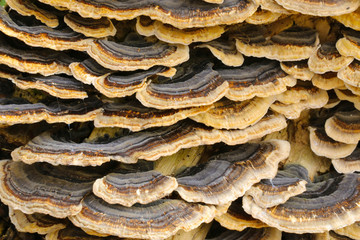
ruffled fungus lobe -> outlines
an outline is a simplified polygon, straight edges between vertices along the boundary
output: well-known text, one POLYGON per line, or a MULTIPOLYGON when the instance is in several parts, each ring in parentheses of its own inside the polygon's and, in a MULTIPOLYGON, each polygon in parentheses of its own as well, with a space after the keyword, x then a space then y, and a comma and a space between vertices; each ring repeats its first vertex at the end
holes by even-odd
POLYGON ((298 118, 303 110, 308 109, 320 108, 327 104, 329 98, 327 92, 312 86, 306 86, 298 85, 277 96, 278 101, 272 104, 270 108, 275 111, 284 115, 289 119, 294 119, 298 118))
POLYGON ((64 17, 64 21, 73 31, 81 33, 88 37, 101 38, 110 36, 114 36, 116 33, 116 29, 110 19, 104 17, 99 19, 83 18, 77 14, 75 13, 69 13, 64 17))
POLYGON ((111 173, 100 179, 96 180, 93 186, 93 193, 107 202, 111 204, 119 204, 130 207, 136 203, 146 204, 160 199, 172 193, 178 186, 177 180, 173 177, 163 175, 159 172, 152 170, 152 171, 120 173, 111 173))
POLYGON ((83 207, 80 213, 74 216, 68 217, 77 227, 84 227, 102 234, 107 234, 122 237, 153 239, 163 239, 175 234, 179 230, 183 230, 188 231, 197 227, 204 222, 209 222, 217 215, 222 214, 219 210, 213 206, 209 206, 185 202, 181 200, 163 199, 144 205, 135 205, 130 208, 119 205, 112 205, 93 195, 87 195, 82 202, 83 207))
POLYGON ((245 212, 242 206, 242 198, 238 198, 238 199, 232 202, 226 213, 216 217, 215 216, 215 220, 218 222, 224 227, 231 230, 242 231, 247 228, 262 228, 267 227, 267 225, 257 219, 255 219, 250 215, 245 212))
POLYGON ((46 76, 56 74, 64 73, 71 76, 71 72, 68 66, 75 60, 64 53, 55 51, 48 49, 35 48, 31 48, 22 43, 11 38, 6 37, 2 34, 0 34, 0 63, 16 69, 20 71, 34 74, 39 73, 46 76))
POLYGON ((308 183, 306 192, 291 198, 283 204, 268 208, 262 208, 255 203, 251 196, 243 196, 243 206, 246 212, 266 223, 283 231, 297 233, 318 233, 344 227, 353 223, 359 221, 360 183, 360 178, 358 174, 334 175, 329 174, 320 177, 312 183, 308 183))
POLYGON ((325 125, 325 130, 327 135, 336 141, 348 144, 357 144, 360 139, 360 111, 356 110, 346 112, 337 112, 330 118, 326 120, 325 125))
POLYGON ((83 99, 88 97, 86 90, 81 82, 78 81, 72 77, 68 76, 60 75, 43 76, 37 75, 28 75, 26 76, 21 76, 15 77, 11 79, 14 84, 18 87, 22 89, 30 89, 32 88, 42 90, 50 94, 50 95, 64 99, 83 99))
POLYGON ((23 99, 12 98, 10 99, 0 99, 0 124, 8 125, 41 122, 39 121, 45 120, 49 123, 62 122, 69 124, 75 122, 92 121, 101 111, 101 101, 96 98, 87 98, 83 100, 55 100, 47 104, 41 103, 30 103, 23 99))
POLYGON ((335 46, 335 43, 331 42, 327 42, 322 44, 318 47, 318 48, 310 57, 308 61, 308 65, 310 70, 315 73, 319 74, 323 74, 323 73, 332 71, 333 72, 337 72, 341 69, 349 65, 354 59, 353 57, 342 56, 338 51, 335 46))
POLYGON ((0 162, 1 169, 0 173, 1 181, 0 195, 1 201, 13 208, 15 210, 19 210, 27 214, 31 214, 35 212, 47 214, 55 217, 62 218, 76 214, 83 208, 80 202, 86 193, 91 192, 92 184, 100 175, 93 170, 74 167, 59 166, 55 167, 49 164, 43 163, 28 165, 21 162, 5 161, 0 162))
POLYGON ((7 12, 4 7, 0 7, 0 31, 4 33, 9 36, 17 38, 23 41, 27 44, 31 46, 40 47, 44 47, 56 50, 67 50, 71 49, 75 50, 84 51, 87 49, 89 44, 92 40, 85 37, 83 34, 75 32, 68 27, 59 29, 53 29, 44 25, 40 25, 32 24, 33 20, 31 17, 23 17, 13 11, 7 12), (15 20, 18 18, 23 20, 21 21, 15 20), (23 25, 25 21, 28 25, 23 25))
MULTIPOLYGON (((168 67, 160 66, 155 66, 147 70, 141 70, 129 72, 119 72, 111 73, 110 71, 106 74, 102 76, 98 77, 92 81, 93 86, 100 92, 106 96, 111 98, 129 96, 143 89, 147 86, 147 80, 156 76, 161 75, 166 75, 172 70, 168 67)), ((84 76, 80 77, 83 78, 84 76)))
POLYGON ((203 202, 209 204, 216 204, 220 205, 233 201, 244 194, 252 185, 264 178, 273 178, 276 174, 279 162, 285 159, 289 156, 290 146, 288 142, 280 140, 271 140, 273 141, 241 145, 236 147, 228 152, 213 156, 211 160, 204 165, 197 166, 186 170, 176 177, 179 186, 176 190, 182 198, 189 202, 203 202))
POLYGON ((150 83, 146 85, 146 87, 136 93, 136 98, 145 106, 160 109, 169 109, 174 108, 174 109, 198 106, 209 105, 219 100, 227 93, 229 84, 221 77, 217 71, 213 70, 213 63, 206 61, 194 64, 184 63, 186 64, 178 68, 177 72, 173 78, 159 78, 158 83, 150 83))
POLYGON ((315 128, 311 127, 309 128, 310 136, 310 145, 312 150, 316 155, 320 156, 324 156, 328 158, 342 158, 348 156, 355 150, 356 146, 356 144, 348 144, 336 141, 331 138, 326 134, 324 129, 322 128, 315 128))
POLYGON ((324 74, 315 74, 311 80, 313 85, 321 89, 326 90, 337 89, 341 89, 345 87, 344 84, 344 82, 340 79, 338 77, 336 72, 328 72, 324 74))
POLYGON ((284 116, 269 113, 257 123, 245 129, 239 130, 221 130, 209 128, 201 124, 197 124, 191 121, 182 121, 169 127, 165 127, 150 131, 143 131, 125 136, 103 143, 99 142, 89 143, 74 143, 46 132, 35 138, 26 145, 17 149, 12 152, 12 158, 16 161, 22 161, 29 164, 36 162, 48 162, 55 165, 61 164, 87 166, 90 165, 100 165, 111 160, 111 159, 127 163, 135 163, 139 159, 143 159, 152 161, 164 156, 172 155, 181 149, 186 148, 223 142, 229 145, 242 144, 254 139, 260 138, 272 132, 281 130, 287 126, 284 116))
POLYGON ((350 13, 356 10, 360 6, 360 2, 357 0, 316 0, 312 1, 304 0, 274 0, 279 4, 285 8, 291 10, 302 13, 303 14, 319 16, 333 16, 345 14, 350 13))
POLYGON ((360 61, 356 60, 354 60, 351 64, 339 71, 337 75, 339 79, 343 80, 345 83, 353 86, 358 87, 360 84, 360 61))
POLYGON ((336 47, 340 54, 344 56, 350 56, 354 57, 359 60, 360 60, 360 33, 351 29, 347 29, 342 31, 344 37, 340 39, 336 42, 336 47))
POLYGON ((360 8, 359 8, 353 12, 349 13, 350 14, 345 14, 337 16, 333 16, 334 20, 335 19, 347 27, 349 27, 357 31, 359 31, 360 29, 360 8))
POLYGON ((243 129, 258 122, 268 111, 271 104, 275 101, 275 97, 259 98, 256 97, 252 99, 241 102, 236 102, 225 99, 219 101, 215 103, 211 109, 203 113, 200 113, 194 116, 189 117, 198 122, 203 123, 208 126, 220 129, 243 129))
POLYGON ((213 238, 206 238, 206 240, 280 240, 282 235, 280 231, 275 228, 263 228, 259 229, 249 228, 241 232, 235 231, 227 231, 223 233, 217 237, 213 238))
POLYGON ((9 211, 9 216, 12 224, 14 224, 17 230, 21 232, 25 232, 42 234, 46 234, 66 228, 67 223, 65 219, 61 219, 55 218, 49 215, 39 213, 29 214, 25 214, 18 210, 13 210, 10 206, 9 211))
POLYGON ((175 66, 188 60, 189 58, 189 47, 184 45, 176 44, 168 44, 160 41, 152 42, 147 41, 142 37, 136 34, 129 34, 123 42, 116 42, 103 39, 93 40, 87 50, 88 54, 100 64, 105 67, 113 70, 128 71, 132 71, 140 69, 145 70, 157 65, 169 66, 170 67, 175 66))
POLYGON ((199 1, 186 0, 176 1, 166 1, 148 0, 140 2, 131 0, 119 1, 102 1, 96 0, 89 2, 83 2, 79 0, 39 0, 42 2, 54 6, 64 7, 78 13, 84 17, 88 17, 97 19, 103 17, 114 18, 120 21, 135 18, 142 15, 148 16, 152 19, 158 20, 161 22, 166 23, 181 29, 186 28, 207 27, 225 24, 232 24, 242 22, 256 11, 258 5, 251 0, 226 0, 220 5, 216 5, 199 1))
POLYGON ((245 20, 247 23, 257 25, 264 24, 268 24, 274 22, 279 19, 282 15, 283 14, 271 11, 269 11, 261 8, 257 8, 259 9, 251 16, 245 20))
POLYGON ((267 37, 265 33, 265 29, 261 29, 261 27, 256 27, 252 26, 247 28, 244 32, 239 32, 235 37, 238 51, 247 56, 264 57, 281 61, 296 61, 306 59, 315 51, 319 42, 318 33, 313 29, 294 26, 272 36, 267 37))
POLYGON ((281 204, 285 203, 289 198, 300 194, 306 191, 306 185, 310 180, 306 169, 300 165, 293 164, 285 165, 284 170, 279 170, 275 178, 271 179, 265 179, 261 180, 261 182, 254 185, 246 192, 246 195, 250 195, 253 199, 253 200, 259 207, 266 208, 272 207, 281 204))
POLYGON ((123 103, 112 103, 104 105, 102 113, 95 118, 94 123, 95 127, 116 127, 127 128, 133 131, 139 131, 150 127, 169 126, 179 121, 192 116, 208 111, 212 106, 205 106, 188 108, 176 109, 161 110, 152 108, 148 108, 143 106, 137 101, 130 101, 123 103))
POLYGON ((12 9, 16 11, 20 14, 26 16, 33 16, 37 19, 41 21, 43 23, 52 28, 56 28, 59 24, 59 21, 57 15, 48 10, 44 9, 43 9, 36 4, 37 1, 25 0, 7 0, 6 2, 10 7, 12 9))
POLYGON ((263 9, 276 13, 286 14, 286 15, 294 13, 293 11, 290 11, 286 9, 280 5, 274 0, 255 0, 259 5, 260 3, 261 9, 263 9))
POLYGON ((332 163, 337 172, 342 173, 347 173, 360 172, 360 148, 358 147, 356 147, 354 151, 352 153, 345 157, 340 158, 332 157, 332 163))
POLYGON ((242 66, 241 68, 222 68, 216 69, 219 73, 221 77, 229 83, 229 89, 225 97, 234 101, 241 101, 253 98, 254 97, 267 97, 279 94, 286 91, 288 86, 293 87, 296 83, 296 79, 286 74, 280 67, 278 62, 269 60, 265 60, 263 61, 257 61, 251 64, 242 66))
POLYGON ((244 61, 244 57, 241 53, 237 51, 234 41, 227 40, 220 38, 222 39, 212 40, 214 41, 204 43, 196 46, 196 47, 201 48, 208 48, 215 57, 220 60, 224 64, 228 66, 237 67, 242 65, 244 61))
POLYGON ((105 68, 99 64, 93 59, 89 58, 81 62, 74 62, 69 65, 69 67, 71 70, 72 75, 78 80, 86 84, 91 84, 99 78, 104 78, 110 74, 114 72, 115 71, 105 68))
POLYGON ((314 72, 310 71, 309 67, 308 66, 308 61, 306 60, 301 60, 303 61, 299 61, 281 62, 280 65, 283 71, 295 78, 301 80, 308 81, 312 79, 314 75, 314 72))
POLYGON ((338 229, 334 230, 334 232, 340 235, 345 236, 349 238, 355 239, 359 239, 360 235, 360 222, 355 222, 355 223, 350 225, 343 228, 338 229))
POLYGON ((155 35, 159 40, 170 43, 177 44, 181 44, 188 45, 194 42, 207 42, 215 39, 220 37, 225 30, 224 26, 219 25, 211 27, 201 28, 196 28, 178 29, 170 25, 154 20, 156 21, 151 20, 149 17, 141 16, 137 18, 136 29, 138 33, 144 36, 151 36, 155 35))

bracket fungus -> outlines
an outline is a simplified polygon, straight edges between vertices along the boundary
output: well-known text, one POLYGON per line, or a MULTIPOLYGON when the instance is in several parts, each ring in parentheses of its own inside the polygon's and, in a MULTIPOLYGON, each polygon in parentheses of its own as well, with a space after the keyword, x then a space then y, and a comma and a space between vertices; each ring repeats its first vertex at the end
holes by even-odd
POLYGON ((5 239, 89 240, 150 239, 182 240, 251 239, 339 239, 360 221, 360 179, 356 172, 360 172, 358 154, 360 107, 360 28, 358 24, 360 0, 119 0, 6 0, 0 5, 0 157, 0 201, 0 235, 5 239))
POLYGON ((120 161, 126 163, 135 163, 139 159, 143 159, 151 161, 156 160, 162 156, 168 156, 180 150, 180 149, 223 142, 230 145, 242 144, 248 141, 262 137, 272 132, 281 130, 286 127, 286 122, 283 116, 272 113, 268 113, 264 118, 254 125, 244 129, 238 130, 222 130, 210 128, 190 121, 181 121, 171 126, 167 127, 159 128, 155 130, 142 131, 101 143, 97 142, 89 143, 74 143, 66 139, 57 137, 53 134, 46 132, 36 137, 26 145, 17 149, 12 152, 12 158, 16 161, 22 161, 29 164, 36 162, 48 162, 55 165, 64 164, 69 165, 90 166, 100 165, 111 160, 120 161))
POLYGON ((358 220, 359 212, 359 198, 360 194, 359 187, 359 174, 353 174, 339 175, 331 176, 329 173, 328 176, 319 177, 315 182, 307 184, 306 191, 296 196, 292 197, 284 203, 270 208, 263 208, 256 204, 252 197, 247 195, 243 197, 243 206, 246 212, 250 214, 255 218, 259 219, 269 225, 287 232, 300 233, 319 233, 343 227, 351 224, 358 220))
POLYGON ((207 164, 194 167, 182 172, 177 178, 179 186, 176 190, 182 198, 189 202, 203 202, 209 204, 225 204, 234 200, 241 196, 254 184, 265 178, 271 178, 275 176, 279 162, 287 158, 290 151, 290 146, 288 142, 277 140, 266 142, 241 145, 227 152, 212 157, 207 164))

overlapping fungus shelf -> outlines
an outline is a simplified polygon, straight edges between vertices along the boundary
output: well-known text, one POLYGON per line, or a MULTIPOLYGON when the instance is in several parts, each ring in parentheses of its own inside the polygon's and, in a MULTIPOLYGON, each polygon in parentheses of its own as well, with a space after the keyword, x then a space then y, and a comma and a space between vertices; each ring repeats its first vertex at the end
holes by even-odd
POLYGON ((84 166, 91 165, 100 165, 111 160, 115 160, 127 163, 135 163, 139 159, 143 159, 153 161, 162 156, 166 156, 175 153, 180 149, 223 142, 230 145, 241 144, 254 139, 260 138, 272 132, 281 130, 287 126, 283 116, 270 113, 256 124, 247 128, 239 130, 225 130, 215 129, 190 121, 181 121, 171 126, 139 132, 102 142, 101 140, 93 142, 74 143, 68 139, 46 132, 35 138, 26 145, 15 150, 12 154, 13 159, 19 161, 23 161, 29 164, 36 162, 48 162, 55 165, 64 164, 84 166))
POLYGON ((213 156, 205 166, 201 165, 191 168, 177 176, 179 186, 176 190, 182 198, 190 202, 202 202, 210 204, 224 204, 233 201, 244 194, 254 183, 258 182, 263 178, 272 178, 277 168, 278 163, 288 157, 290 151, 288 142, 284 141, 272 141, 259 144, 248 144, 242 145, 226 153, 213 156))
POLYGON ((217 217, 215 217, 215 220, 220 223, 220 225, 226 228, 231 230, 235 230, 240 232, 247 228, 260 229, 267 227, 267 225, 259 220, 254 218, 250 215, 245 212, 242 206, 242 198, 239 198, 234 201, 231 204, 228 209, 226 213, 221 215, 217 217))
POLYGON ((44 47, 56 50, 66 50, 71 49, 76 50, 83 51, 87 49, 89 44, 92 40, 87 38, 83 35, 81 33, 77 33, 67 27, 53 29, 44 25, 40 25, 30 17, 24 17, 13 11, 7 12, 2 6, 0 9, 0 31, 9 36, 17 38, 23 41, 30 46, 40 47, 44 47))
POLYGON ((122 20, 132 19, 138 16, 144 15, 179 28, 188 28, 212 26, 242 22, 256 11, 257 5, 251 0, 226 0, 220 5, 209 4, 204 2, 198 1, 184 0, 175 2, 171 1, 164 1, 160 2, 152 0, 148 0, 139 2, 133 0, 119 1, 114 2, 110 1, 103 1, 95 0, 84 2, 76 0, 68 0, 64 1, 56 0, 41 0, 41 2, 58 7, 63 7, 78 13, 82 16, 98 19, 104 16, 121 21, 122 20))
POLYGON ((272 179, 264 179, 260 182, 254 185, 248 190, 246 194, 251 196, 258 206, 265 208, 272 207, 286 202, 290 197, 298 195, 306 191, 306 184, 311 181, 307 175, 307 170, 300 165, 290 164, 285 166, 283 170, 279 170, 276 176, 272 179))
POLYGON ((140 0, 6 0, 0 7, 0 157, 0 239, 24 240, 118 240, 122 239, 211 240, 287 240, 360 239, 360 146, 360 0, 140 0))
POLYGON ((137 20, 136 29, 138 33, 144 36, 151 36, 155 35, 158 39, 168 43, 189 45, 194 42, 207 42, 220 37, 223 32, 225 31, 224 26, 220 25, 211 27, 179 29, 167 24, 165 24, 159 21, 154 21, 147 17, 139 17, 137 20))
POLYGON ((220 60, 224 64, 228 66, 231 66, 235 67, 240 66, 242 65, 244 61, 244 57, 241 53, 237 51, 236 47, 235 42, 227 39, 220 38, 209 42, 197 45, 196 47, 201 48, 208 48, 215 57, 220 60))
POLYGON ((131 33, 125 38, 124 42, 116 42, 103 39, 94 40, 89 43, 89 47, 87 49, 88 54, 101 65, 112 70, 131 71, 142 69, 146 70, 156 65, 160 65, 172 67, 189 60, 189 50, 188 46, 177 44, 167 44, 157 40, 156 42, 146 41, 146 39, 135 33, 131 33))
POLYGON ((286 232, 303 233, 309 232, 314 233, 322 232, 343 227, 351 224, 358 220, 359 208, 359 181, 360 179, 358 174, 334 175, 328 174, 328 175, 320 177, 312 183, 308 183, 306 187, 306 191, 296 196, 290 198, 284 203, 273 207, 265 208, 258 205, 250 195, 243 197, 243 206, 246 212, 259 219, 269 225, 277 228, 286 232), (338 208, 339 205, 344 207, 338 208), (318 199, 322 199, 321 203, 318 199))

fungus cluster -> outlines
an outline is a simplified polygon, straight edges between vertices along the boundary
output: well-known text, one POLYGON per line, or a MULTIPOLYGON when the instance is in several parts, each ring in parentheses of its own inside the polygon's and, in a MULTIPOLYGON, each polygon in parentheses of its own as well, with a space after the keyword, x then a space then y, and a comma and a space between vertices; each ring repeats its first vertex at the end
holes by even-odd
POLYGON ((309 239, 360 239, 360 121, 360 0, 141 0, 6 0, 5 5, 0 7, 0 234, 6 239, 35 239, 58 240, 82 239, 97 240, 142 239, 254 240, 309 239))

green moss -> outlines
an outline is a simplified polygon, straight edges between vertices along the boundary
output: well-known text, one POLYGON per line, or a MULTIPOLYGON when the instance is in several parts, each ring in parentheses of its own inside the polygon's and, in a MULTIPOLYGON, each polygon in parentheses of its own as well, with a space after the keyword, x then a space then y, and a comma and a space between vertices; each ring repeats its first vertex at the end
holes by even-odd
POLYGON ((0 0, 0 6, 5 6, 6 3, 5 0, 0 0))

